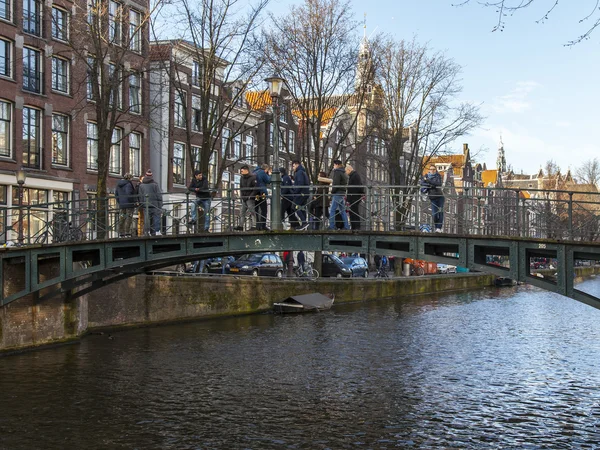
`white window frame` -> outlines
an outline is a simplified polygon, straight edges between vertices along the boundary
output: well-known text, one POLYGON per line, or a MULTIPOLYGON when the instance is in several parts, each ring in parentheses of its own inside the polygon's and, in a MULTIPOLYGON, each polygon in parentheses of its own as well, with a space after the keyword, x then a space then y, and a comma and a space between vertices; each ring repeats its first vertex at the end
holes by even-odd
POLYGON ((52 165, 65 166, 69 167, 70 157, 70 125, 69 116, 59 113, 52 113, 52 124, 51 128, 52 136, 52 165), (61 149, 64 154, 64 161, 60 160, 60 162, 56 156, 59 139, 58 138, 59 134, 62 138, 64 148, 61 149), (62 130, 55 126, 57 123, 55 119, 59 118, 63 120, 64 128, 62 130))
POLYGON ((173 143, 172 171, 173 183, 175 185, 185 185, 186 179, 186 164, 185 160, 186 154, 186 144, 177 141, 173 143), (176 164, 176 160, 181 162, 176 165, 181 168, 181 175, 180 173, 181 180, 176 180, 176 170, 175 172, 176 164), (181 157, 176 156, 176 147, 180 147, 181 151, 181 157))
POLYGON ((141 167, 142 143, 142 134, 135 132, 131 132, 129 136, 129 171, 132 175, 137 176, 141 175, 142 170, 141 167), (137 139, 137 143, 133 142, 137 139))
POLYGON ((109 24, 108 29, 108 36, 111 43, 116 45, 120 45, 122 41, 122 24, 123 8, 123 4, 117 1, 113 0, 109 0, 108 7, 108 20, 109 24))
POLYGON ((86 127, 86 166, 87 170, 98 171, 98 150, 99 144, 97 123, 93 122, 87 122, 86 127))
POLYGON ((245 161, 249 161, 253 162, 255 157, 254 152, 254 136, 250 134, 245 135, 244 150, 244 157, 245 161))
POLYGON ((114 128, 111 138, 111 144, 109 162, 109 173, 115 175, 122 175, 122 138, 123 134, 122 129, 118 128, 114 128))
POLYGON ((53 91, 58 92, 65 94, 68 94, 70 90, 70 62, 63 58, 52 56, 52 68, 51 87, 53 91), (64 71, 64 73, 58 73, 57 69, 62 68, 64 71), (64 80, 64 86, 59 84, 59 80, 64 80))
POLYGON ((141 73, 135 71, 130 73, 129 78, 129 112, 133 114, 142 114, 142 77, 141 73), (133 95, 137 88, 137 103, 134 102, 135 100, 133 95), (135 84, 131 81, 136 80, 135 84))
POLYGON ((0 73, 0 76, 6 78, 13 79, 14 74, 13 73, 13 66, 14 44, 10 39, 0 38, 0 45, 3 45, 6 52, 5 61, 6 62, 5 67, 8 73, 0 73))
POLYGON ((137 53, 141 53, 142 49, 142 39, 141 41, 142 34, 141 29, 142 17, 142 13, 130 7, 129 14, 129 39, 130 37, 129 48, 130 50, 137 53))
POLYGON ((180 128, 185 128, 187 120, 186 107, 184 100, 183 102, 183 97, 184 93, 179 92, 175 90, 174 113, 173 111, 174 119, 174 126, 180 128))
POLYGON ((0 148, 0 157, 9 158, 13 158, 12 143, 13 112, 13 104, 5 100, 1 99, 0 102, 0 131, 3 132, 4 136, 0 135, 0 142, 5 141, 5 148, 0 148))
POLYGON ((51 15, 51 35, 54 40, 64 41, 62 42, 68 41, 69 35, 69 13, 65 10, 54 5, 53 4, 51 15))

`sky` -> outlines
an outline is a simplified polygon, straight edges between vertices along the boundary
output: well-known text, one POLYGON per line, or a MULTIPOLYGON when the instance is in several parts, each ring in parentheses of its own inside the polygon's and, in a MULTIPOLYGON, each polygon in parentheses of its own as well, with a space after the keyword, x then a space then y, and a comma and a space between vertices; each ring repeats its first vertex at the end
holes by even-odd
MULTIPOLYGON (((352 11, 358 21, 363 22, 366 13, 367 34, 383 32, 400 39, 412 39, 414 35, 419 42, 426 43, 434 50, 443 51, 463 67, 462 78, 463 89, 460 100, 479 104, 485 120, 481 128, 455 142, 451 150, 462 151, 462 143, 468 143, 476 162, 486 163, 488 169, 495 168, 500 138, 503 142, 508 165, 517 173, 536 173, 549 159, 558 164, 564 174, 569 168, 573 173, 587 161, 600 156, 600 141, 597 133, 600 128, 600 29, 587 40, 575 46, 564 46, 587 31, 586 24, 578 22, 593 10, 594 0, 577 1, 578 6, 566 6, 567 2, 561 2, 545 23, 536 23, 546 12, 554 0, 535 0, 531 6, 507 18, 504 31, 491 32, 497 21, 496 9, 482 7, 473 0, 469 5, 460 7, 452 6, 462 0, 351 0, 352 11)), ((272 0, 269 10, 277 15, 289 12, 290 5, 299 4, 299 0, 272 0)), ((362 33, 362 25, 357 31, 362 33)))

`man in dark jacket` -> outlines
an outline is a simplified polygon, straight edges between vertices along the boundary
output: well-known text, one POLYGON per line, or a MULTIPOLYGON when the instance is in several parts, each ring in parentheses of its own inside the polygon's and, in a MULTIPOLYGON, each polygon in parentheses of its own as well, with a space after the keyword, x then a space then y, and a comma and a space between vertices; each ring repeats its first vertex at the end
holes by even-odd
POLYGON ((349 204, 350 212, 350 221, 352 230, 361 230, 361 217, 359 212, 361 201, 365 193, 365 189, 362 185, 362 181, 359 174, 351 165, 347 164, 345 168, 345 173, 347 174, 348 178, 347 200, 349 204))
POLYGON ((299 224, 295 229, 298 230, 306 230, 309 225, 307 218, 306 205, 308 202, 310 194, 310 180, 299 160, 292 161, 292 165, 294 172, 294 202, 296 210, 296 214, 298 218, 299 224))
POLYGON ((132 237, 132 221, 136 200, 134 191, 134 187, 131 181, 133 177, 128 173, 124 175, 123 179, 119 180, 115 193, 116 198, 119 208, 119 216, 118 229, 119 237, 132 237))
POLYGON ((263 231, 267 229, 266 225, 268 208, 267 203, 267 185, 271 183, 271 167, 267 164, 263 164, 254 170, 254 174, 256 177, 257 187, 256 204, 255 204, 257 216, 257 223, 256 228, 263 231))
POLYGON ((187 223, 190 225, 195 225, 197 220, 198 206, 202 207, 204 214, 204 231, 209 232, 210 220, 209 213, 211 205, 211 200, 208 179, 204 178, 202 171, 194 171, 194 178, 191 182, 188 189, 196 197, 192 203, 191 212, 191 220, 187 223))
POLYGON ((441 187, 443 183, 441 176, 437 171, 436 165, 430 165, 428 174, 422 177, 421 182, 422 189, 426 190, 431 204, 433 221, 434 221, 435 232, 442 232, 444 213, 444 208, 445 198, 441 187))
POLYGON ((257 183, 255 174, 249 174, 249 167, 245 165, 240 168, 241 175, 240 182, 241 211, 239 219, 239 224, 233 229, 240 231, 244 230, 244 225, 246 220, 246 216, 249 216, 251 229, 256 229, 256 221, 255 200, 257 193, 257 183))
POLYGON ((298 222, 295 213, 293 198, 294 198, 292 185, 293 183, 285 168, 282 167, 278 169, 281 175, 281 222, 283 223, 287 216, 291 228, 298 226, 298 222))
POLYGON ((144 215, 145 219, 144 224, 145 232, 148 232, 152 235, 161 235, 160 224, 163 202, 161 189, 154 180, 152 170, 148 169, 141 183, 138 188, 139 200, 140 204, 144 211, 144 215))
POLYGON ((348 183, 348 179, 341 161, 339 160, 334 160, 334 169, 332 173, 332 186, 331 191, 332 197, 329 215, 329 230, 335 230, 336 213, 339 212, 345 230, 349 230, 350 228, 346 211, 345 201, 346 187, 348 183))

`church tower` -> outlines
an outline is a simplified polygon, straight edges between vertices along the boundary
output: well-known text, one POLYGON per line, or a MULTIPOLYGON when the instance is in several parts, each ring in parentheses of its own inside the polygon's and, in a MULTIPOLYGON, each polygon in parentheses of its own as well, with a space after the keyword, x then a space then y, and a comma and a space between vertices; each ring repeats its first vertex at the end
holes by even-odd
POLYGON ((506 167, 506 162, 505 153, 503 145, 502 139, 500 136, 500 142, 498 151, 497 164, 497 170, 501 173, 505 173, 507 168, 506 167))
POLYGON ((359 49, 357 69, 355 79, 355 90, 358 91, 364 89, 366 93, 370 94, 373 90, 374 78, 374 73, 372 57, 367 35, 366 32, 366 15, 365 13, 364 34, 359 49))

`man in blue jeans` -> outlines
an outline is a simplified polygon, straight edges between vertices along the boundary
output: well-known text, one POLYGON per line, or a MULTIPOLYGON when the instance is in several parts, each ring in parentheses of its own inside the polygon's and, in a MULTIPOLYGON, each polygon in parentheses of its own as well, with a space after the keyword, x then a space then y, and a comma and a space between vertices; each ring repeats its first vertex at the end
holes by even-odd
POLYGON ((209 231, 210 225, 210 219, 209 214, 211 203, 210 192, 207 179, 203 177, 203 173, 197 170, 194 174, 194 178, 188 188, 191 193, 195 193, 196 197, 192 204, 191 213, 191 220, 187 223, 190 225, 196 225, 197 217, 198 206, 202 207, 204 211, 204 231, 209 231))
POLYGON ((331 187, 332 198, 329 216, 329 229, 331 230, 335 229, 336 213, 338 211, 343 222, 345 230, 349 230, 350 226, 348 220, 344 198, 346 193, 346 187, 348 183, 348 178, 341 160, 334 160, 334 169, 332 173, 332 189, 331 187))

